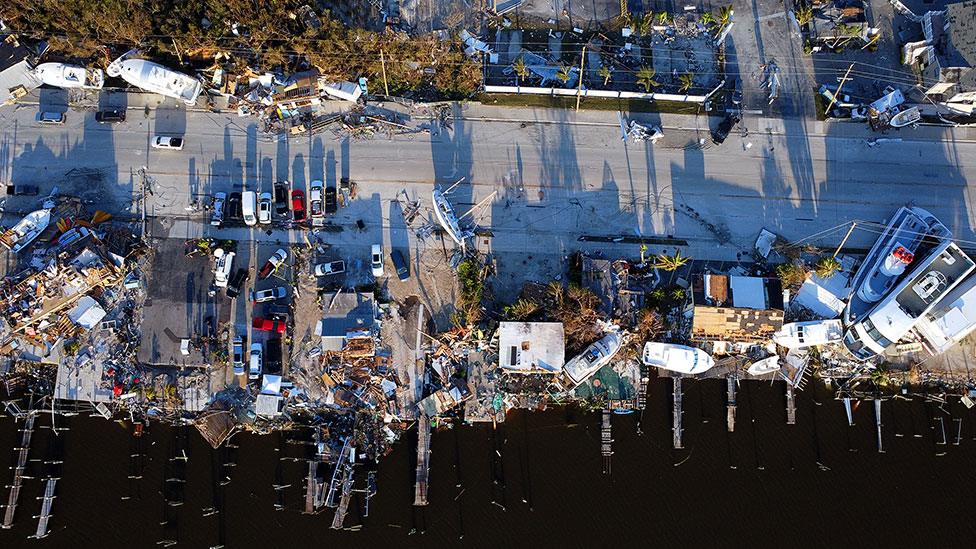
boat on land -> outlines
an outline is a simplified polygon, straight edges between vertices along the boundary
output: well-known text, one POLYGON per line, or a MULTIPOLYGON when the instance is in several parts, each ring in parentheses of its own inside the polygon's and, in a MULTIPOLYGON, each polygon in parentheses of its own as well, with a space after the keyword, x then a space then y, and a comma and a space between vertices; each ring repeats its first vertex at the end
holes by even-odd
POLYGON ((104 72, 100 69, 88 69, 82 66, 51 62, 39 64, 34 70, 35 75, 45 84, 56 87, 65 88, 100 89, 104 86, 104 72))
POLYGON ((776 355, 757 361, 750 365, 747 371, 750 375, 757 376, 765 375, 777 372, 781 370, 781 367, 779 363, 779 357, 776 355))
POLYGON ((643 364, 683 374, 700 374, 714 367, 714 360, 708 353, 700 349, 682 345, 656 342, 646 342, 641 357, 643 364))
POLYGON ((773 342, 789 349, 800 349, 840 341, 843 337, 843 327, 841 319, 822 320, 786 323, 773 336, 773 342))
POLYGON ((144 90, 165 96, 181 100, 188 105, 194 105, 202 90, 202 85, 200 80, 188 75, 172 70, 153 62, 143 59, 125 59, 125 54, 111 63, 107 69, 109 76, 120 77, 131 84, 144 90))
POLYGON ((435 188, 432 197, 435 215, 439 223, 451 239, 457 244, 464 247, 464 240, 471 234, 461 230, 459 222, 453 208, 442 191, 435 188))
POLYGON ((890 120, 890 125, 895 128, 900 128, 916 124, 921 121, 921 115, 918 107, 912 107, 901 111, 894 115, 890 120))
POLYGON ((0 234, 0 243, 6 248, 14 253, 18 253, 25 248, 31 243, 48 227, 51 217, 49 209, 42 209, 30 213, 10 229, 0 234))
POLYGON ((564 371, 574 387, 579 385, 608 363, 619 350, 622 343, 622 338, 620 332, 611 332, 591 345, 581 354, 568 361, 564 366, 564 371))

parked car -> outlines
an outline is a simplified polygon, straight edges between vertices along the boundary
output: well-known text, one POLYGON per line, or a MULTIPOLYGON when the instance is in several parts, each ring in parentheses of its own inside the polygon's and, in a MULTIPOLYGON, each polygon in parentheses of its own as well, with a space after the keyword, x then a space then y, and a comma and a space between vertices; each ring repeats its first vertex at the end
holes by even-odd
POLYGON ((254 317, 252 321, 252 328, 261 331, 267 331, 280 334, 284 333, 286 329, 286 324, 284 320, 268 319, 261 317, 254 317))
POLYGON ((108 109, 106 110, 96 112, 95 117, 96 121, 104 124, 125 122, 126 114, 124 109, 108 109))
POLYGON ((384 275, 384 263, 382 250, 382 246, 379 244, 373 244, 371 252, 371 269, 374 277, 380 277, 384 275))
POLYGON ((292 190, 291 196, 293 216, 294 221, 299 222, 304 221, 306 217, 304 194, 301 190, 292 190))
POLYGON ((242 375, 245 373, 244 366, 244 354, 243 341, 242 337, 238 336, 234 338, 232 348, 232 361, 233 371, 235 375, 242 375))
POLYGON ((735 125, 740 119, 738 115, 734 113, 731 113, 726 116, 715 130, 711 134, 713 142, 717 145, 723 143, 735 125))
POLYGON ((279 338, 270 338, 266 344, 266 352, 263 373, 274 375, 280 375, 282 370, 282 340, 279 338))
POLYGON ((182 150, 184 145, 184 140, 182 137, 164 136, 156 135, 151 142, 151 147, 159 149, 165 149, 182 150))
POLYGON ((326 187, 324 193, 324 207, 326 215, 334 215, 337 211, 337 193, 335 187, 326 187))
POLYGON ((314 267, 314 275, 319 277, 343 273, 345 270, 345 266, 344 261, 339 260, 326 263, 319 264, 314 267))
POLYGON ((273 187, 274 193, 274 204, 276 213, 280 215, 284 215, 288 213, 289 209, 288 199, 289 193, 289 184, 287 181, 275 182, 273 187))
POLYGON ((265 192, 260 194, 258 201, 258 222, 261 224, 270 224, 272 220, 272 193, 265 192))
POLYGON ((250 271, 246 268, 238 268, 231 277, 228 285, 226 289, 226 294, 228 298, 234 299, 240 295, 244 285, 249 277, 250 271))
POLYGON ((408 265, 400 250, 394 249, 391 254, 391 258, 397 274, 400 281, 405 281, 409 279, 409 270, 408 265))
POLYGON ((229 194, 225 207, 225 222, 235 224, 243 224, 242 199, 242 195, 238 192, 233 192, 229 194))
POLYGON ((220 287, 227 287, 230 273, 232 266, 235 252, 227 252, 221 248, 217 248, 213 254, 215 259, 214 282, 215 286, 220 287))
POLYGON ((6 194, 9 196, 35 196, 39 194, 39 189, 36 185, 7 184, 6 187, 6 194))
POLYGON ((213 226, 219 226, 222 224, 224 216, 224 208, 227 196, 226 193, 221 192, 217 192, 214 196, 211 221, 209 222, 213 226))
POLYGON ((323 204, 322 202, 323 196, 322 192, 323 186, 321 181, 313 181, 310 188, 309 205, 310 217, 315 218, 323 216, 323 204))
POLYGON ((284 249, 278 249, 265 263, 262 267, 259 273, 259 279, 266 279, 286 261, 288 254, 284 249))
POLYGON ((37 121, 42 124, 51 125, 59 125, 64 124, 66 117, 65 113, 53 112, 42 112, 37 115, 37 121))
POLYGON ((263 347, 261 343, 253 343, 250 348, 249 361, 249 373, 248 380, 256 380, 260 377, 263 365, 263 347))
POLYGON ((253 191, 244 191, 242 194, 242 205, 243 219, 246 226, 253 226, 257 224, 257 217, 256 213, 257 207, 257 194, 253 191))
POLYGON ((287 294, 287 291, 285 287, 280 286, 273 288, 257 291, 251 290, 251 301, 254 303, 259 303, 273 301, 284 298, 287 294))

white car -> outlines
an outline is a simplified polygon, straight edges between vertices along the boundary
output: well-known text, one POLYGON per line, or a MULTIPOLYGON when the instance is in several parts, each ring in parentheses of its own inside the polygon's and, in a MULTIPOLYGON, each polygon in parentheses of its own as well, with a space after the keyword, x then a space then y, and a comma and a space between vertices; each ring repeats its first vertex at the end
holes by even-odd
POLYGON ((152 140, 151 144, 152 148, 163 149, 183 150, 184 142, 183 137, 163 136, 157 135, 152 140))
POLYGON ((284 298, 287 293, 286 287, 279 286, 278 287, 257 291, 255 292, 252 288, 251 295, 251 301, 254 303, 259 303, 278 300, 284 298))
POLYGON ((250 348, 249 361, 249 371, 248 380, 255 380, 259 379, 262 370, 263 362, 263 347, 261 343, 253 343, 250 348))
POLYGON ((372 245, 371 258, 371 268, 373 276, 378 278, 384 275, 384 262, 382 250, 382 246, 379 244, 372 245))
POLYGON ((272 194, 268 192, 264 192, 259 195, 258 204, 258 223, 263 224, 270 224, 272 221, 272 215, 273 199, 272 194))
POLYGON ((217 248, 213 254, 216 261, 214 272, 214 282, 215 286, 225 288, 227 287, 235 253, 233 252, 226 252, 221 248, 217 248))
POLYGON ((233 349, 232 362, 234 375, 242 375, 245 373, 243 360, 244 360, 243 340, 239 335, 233 339, 233 349))
POLYGON ((311 183, 309 197, 309 215, 313 218, 318 218, 324 216, 323 207, 323 185, 322 181, 316 180, 311 183))
POLYGON ((210 223, 213 226, 219 226, 222 224, 224 216, 224 208, 227 196, 226 193, 220 192, 214 194, 212 217, 210 223))
POLYGON ((343 273, 345 270, 345 266, 344 261, 339 260, 315 265, 314 270, 314 275, 319 277, 343 273))

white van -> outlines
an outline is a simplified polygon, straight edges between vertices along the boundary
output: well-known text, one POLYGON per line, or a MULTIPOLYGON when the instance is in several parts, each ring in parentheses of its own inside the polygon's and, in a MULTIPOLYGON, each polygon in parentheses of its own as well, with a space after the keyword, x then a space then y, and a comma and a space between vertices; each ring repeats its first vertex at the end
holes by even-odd
POLYGON ((247 226, 253 226, 257 224, 256 210, 257 206, 257 194, 253 191, 246 191, 242 193, 242 214, 244 221, 247 226))
POLYGON ((260 343, 253 343, 250 348, 249 363, 249 371, 248 380, 256 380, 260 378, 263 365, 263 345, 260 343))

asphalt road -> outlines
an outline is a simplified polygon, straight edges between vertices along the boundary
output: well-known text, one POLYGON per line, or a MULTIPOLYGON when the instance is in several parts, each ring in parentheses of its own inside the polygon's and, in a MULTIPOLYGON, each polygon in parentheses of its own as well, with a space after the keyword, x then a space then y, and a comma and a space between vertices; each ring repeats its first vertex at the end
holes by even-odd
MULTIPOLYGON (((1 179, 82 195, 109 212, 138 212, 139 168, 145 165, 156 182, 146 207, 171 237, 181 238, 213 233, 204 222, 207 213, 187 209, 194 200, 204 202, 213 192, 246 189, 270 191, 274 180, 287 179, 300 189, 316 178, 334 186, 341 176, 358 182, 358 196, 332 220, 344 230, 319 234, 321 240, 361 248, 364 258, 371 243, 381 241, 392 247, 442 246, 439 241, 419 243, 392 201, 401 189, 421 200, 429 216, 431 188, 465 179, 450 196, 459 214, 480 203, 464 220, 491 229, 494 236, 477 244, 494 252, 557 254, 580 247, 628 246, 619 250, 635 254, 636 244, 579 243, 580 235, 670 237, 687 241, 685 252, 702 259, 735 259, 739 252, 748 252, 763 226, 791 240, 820 235, 810 242, 826 245, 839 243, 852 220, 881 222, 899 206, 910 202, 934 212, 964 241, 975 241, 968 180, 973 171, 976 143, 964 139, 968 130, 923 129, 899 133, 872 147, 865 130, 849 125, 745 118, 749 134, 734 133, 722 146, 711 145, 707 132, 691 129, 708 124, 705 118, 664 116, 665 139, 657 144, 623 144, 615 112, 574 113, 555 110, 502 110, 476 106, 457 113, 452 129, 366 140, 339 138, 329 131, 317 136, 275 140, 260 134, 253 119, 176 109, 130 109, 127 122, 114 126, 96 124, 92 112, 69 112, 66 125, 42 127, 34 121, 37 107, 0 108, 0 175, 1 179), (154 150, 148 145, 153 133, 187 136, 183 151, 154 150), (357 219, 365 222, 366 232, 355 230, 357 219)), ((301 234, 224 229, 218 232, 234 238, 297 241, 301 234)), ((860 223, 849 245, 866 247, 875 236, 869 223, 860 223)), ((31 210, 31 199, 9 198, 7 209, 31 210)), ((8 213, 2 221, 7 226, 15 220, 8 213)))

